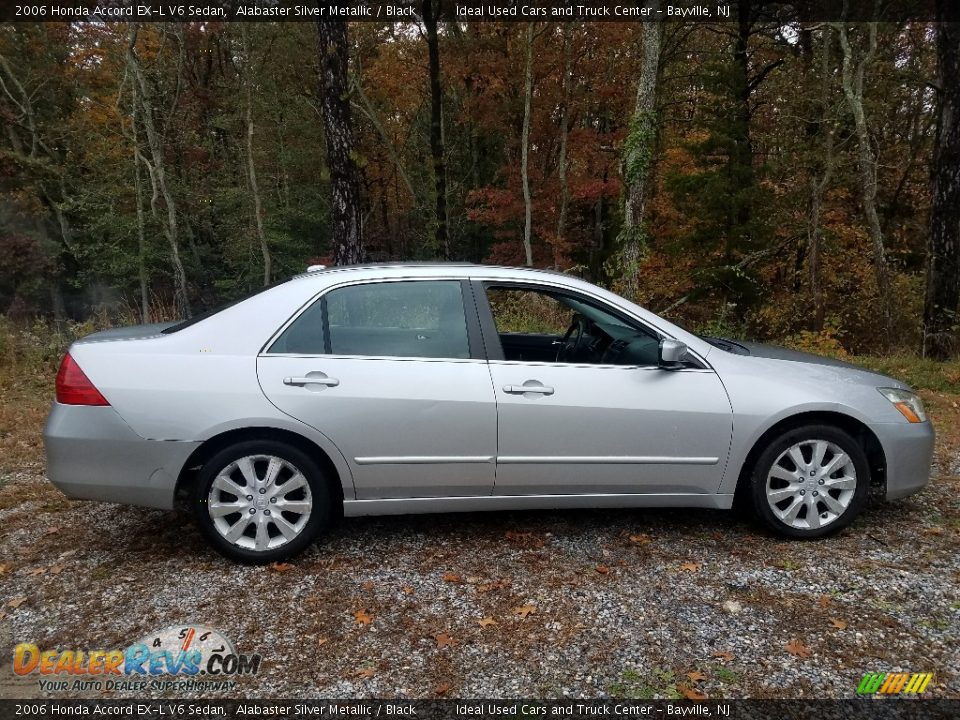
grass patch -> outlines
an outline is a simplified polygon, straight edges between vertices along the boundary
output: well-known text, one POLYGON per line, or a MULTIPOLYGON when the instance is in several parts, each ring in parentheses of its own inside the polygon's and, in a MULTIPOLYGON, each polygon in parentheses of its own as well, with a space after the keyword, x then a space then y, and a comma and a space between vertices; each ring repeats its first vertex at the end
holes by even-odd
POLYGON ((723 665, 712 665, 710 671, 710 672, 715 679, 723 683, 734 683, 740 680, 741 674, 723 665))
POLYGON ((676 673, 672 670, 660 668, 654 668, 648 678, 644 678, 640 673, 632 669, 625 670, 621 676, 621 680, 608 686, 608 692, 611 697, 616 699, 639 700, 650 700, 659 698, 672 699, 680 699, 682 696, 677 686, 676 673))
POLYGON ((956 360, 941 362, 908 355, 896 355, 888 357, 870 356, 848 356, 847 360, 866 369, 886 375, 902 381, 917 389, 956 394, 960 393, 960 361, 956 360))

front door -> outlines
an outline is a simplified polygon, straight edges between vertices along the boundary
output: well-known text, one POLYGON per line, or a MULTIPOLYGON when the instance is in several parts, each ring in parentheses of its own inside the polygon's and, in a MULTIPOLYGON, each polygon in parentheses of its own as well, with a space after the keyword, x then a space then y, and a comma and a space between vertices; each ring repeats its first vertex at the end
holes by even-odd
POLYGON ((458 280, 402 280, 351 284, 332 289, 299 315, 258 359, 258 378, 267 397, 282 411, 321 431, 335 443, 350 464, 358 499, 488 495, 492 492, 496 446, 496 410, 489 374, 475 334, 468 331, 464 301, 472 303, 469 286, 458 280))
MULTIPOLYGON (((490 362, 498 413, 496 495, 555 494, 608 494, 715 493, 726 463, 732 435, 732 409, 718 376, 703 363, 692 362, 682 369, 667 370, 657 367, 659 338, 653 331, 594 300, 544 286, 486 284, 485 290, 503 357, 490 362), (528 355, 551 359, 530 361, 528 355)), ((484 326, 485 338, 491 329, 489 321, 484 326)))

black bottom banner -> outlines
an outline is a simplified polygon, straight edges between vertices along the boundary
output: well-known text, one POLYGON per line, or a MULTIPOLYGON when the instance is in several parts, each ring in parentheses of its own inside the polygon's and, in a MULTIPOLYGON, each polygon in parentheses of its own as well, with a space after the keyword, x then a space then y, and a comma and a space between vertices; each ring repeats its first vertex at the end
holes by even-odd
POLYGON ((704 718, 766 720, 787 720, 812 718, 818 720, 954 719, 960 717, 960 700, 914 699, 891 699, 850 700, 705 700, 701 701, 623 700, 592 701, 588 700, 301 700, 216 701, 212 700, 0 700, 0 718, 121 718, 191 719, 226 718, 230 720, 259 720, 293 718, 425 718, 438 719, 499 718, 515 720, 566 718, 704 718))

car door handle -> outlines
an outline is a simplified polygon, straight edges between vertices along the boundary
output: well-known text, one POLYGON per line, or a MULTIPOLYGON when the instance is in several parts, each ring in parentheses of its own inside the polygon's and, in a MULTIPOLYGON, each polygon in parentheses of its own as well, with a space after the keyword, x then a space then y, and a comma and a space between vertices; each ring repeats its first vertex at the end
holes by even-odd
POLYGON ((283 384, 290 386, 322 385, 330 387, 337 387, 341 382, 335 378, 320 376, 308 376, 306 377, 287 377, 283 379, 283 384))
POLYGON ((505 385, 503 389, 504 393, 514 394, 537 393, 547 395, 552 395, 554 392, 554 388, 541 385, 505 385))

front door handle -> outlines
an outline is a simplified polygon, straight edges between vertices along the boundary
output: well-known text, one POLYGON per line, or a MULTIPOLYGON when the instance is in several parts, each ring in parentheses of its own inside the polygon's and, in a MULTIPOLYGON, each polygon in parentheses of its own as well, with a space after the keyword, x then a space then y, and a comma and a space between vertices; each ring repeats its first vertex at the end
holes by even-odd
POLYGON ((295 377, 287 377, 283 379, 283 384, 290 386, 294 386, 321 385, 331 387, 337 387, 340 383, 339 379, 318 375, 317 376, 295 377))
POLYGON ((546 395, 552 395, 554 392, 554 388, 538 384, 536 385, 505 385, 503 389, 504 393, 515 394, 536 393, 546 395))

